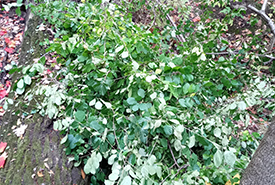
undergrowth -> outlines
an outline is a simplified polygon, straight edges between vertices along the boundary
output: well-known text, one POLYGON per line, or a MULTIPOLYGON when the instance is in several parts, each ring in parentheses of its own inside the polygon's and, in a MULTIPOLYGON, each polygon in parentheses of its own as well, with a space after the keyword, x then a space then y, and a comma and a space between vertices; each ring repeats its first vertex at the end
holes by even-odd
MULTIPOLYGON (((44 101, 37 104, 39 113, 55 120, 53 129, 61 131, 64 136, 62 142, 66 147, 66 153, 75 166, 84 166, 84 173, 91 175, 91 184, 119 184, 123 185, 136 184, 211 184, 225 184, 230 178, 232 183, 238 181, 235 175, 239 175, 246 166, 258 144, 259 134, 246 132, 240 138, 236 122, 242 122, 247 128, 251 123, 247 108, 254 106, 269 108, 274 114, 274 102, 267 105, 261 98, 274 98, 274 88, 270 78, 262 79, 242 65, 241 60, 246 50, 240 50, 237 55, 219 56, 205 54, 220 51, 231 51, 227 41, 221 37, 228 25, 218 20, 205 23, 199 22, 195 24, 186 17, 179 30, 167 24, 160 30, 149 31, 148 26, 139 26, 132 22, 132 14, 128 7, 110 3, 103 7, 100 1, 88 1, 81 3, 65 1, 48 1, 33 7, 33 11, 54 27, 55 39, 47 44, 47 51, 56 58, 57 71, 45 66, 46 59, 43 55, 37 63, 23 68, 23 76, 14 86, 14 91, 25 96, 26 104, 38 95, 44 95, 44 101), (175 53, 166 40, 176 39, 177 34, 188 35, 186 42, 177 44, 175 53), (26 87, 32 83, 34 78, 38 85, 29 91, 25 92, 26 87)), ((159 6, 154 7, 154 11, 168 12, 169 7, 159 6)))

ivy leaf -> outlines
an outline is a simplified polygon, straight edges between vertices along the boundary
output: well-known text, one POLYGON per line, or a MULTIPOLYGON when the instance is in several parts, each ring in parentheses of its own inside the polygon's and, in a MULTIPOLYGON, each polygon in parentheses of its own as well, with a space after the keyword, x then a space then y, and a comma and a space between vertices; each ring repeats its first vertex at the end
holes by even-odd
POLYGON ((61 120, 56 120, 58 121, 55 121, 53 125, 53 129, 57 131, 60 130, 62 130, 62 124, 61 120))
POLYGON ((218 167, 222 164, 222 160, 223 156, 221 151, 219 150, 218 149, 214 155, 214 164, 217 168, 218 167))
POLYGON ((102 157, 100 153, 96 153, 95 150, 91 155, 91 156, 87 161, 87 162, 84 167, 84 172, 87 174, 91 173, 95 175, 96 171, 99 167, 100 162, 102 161, 102 157))

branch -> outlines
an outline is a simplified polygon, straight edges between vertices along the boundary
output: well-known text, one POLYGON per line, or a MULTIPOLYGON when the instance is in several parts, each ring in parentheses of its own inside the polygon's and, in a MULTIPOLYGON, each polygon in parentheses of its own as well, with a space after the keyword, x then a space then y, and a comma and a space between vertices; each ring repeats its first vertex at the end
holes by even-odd
POLYGON ((264 0, 261 10, 263 12, 265 12, 268 0, 264 0))
POLYGON ((257 9, 251 5, 248 5, 248 9, 249 8, 255 12, 263 17, 268 23, 272 31, 273 35, 275 35, 275 25, 274 23, 269 16, 267 16, 265 12, 268 0, 264 0, 264 2, 262 6, 262 9, 260 10, 257 9))
POLYGON ((170 151, 172 155, 174 161, 177 167, 180 168, 180 167, 177 162, 174 156, 173 152, 171 148, 170 143, 171 142, 167 141, 169 148, 170 151))

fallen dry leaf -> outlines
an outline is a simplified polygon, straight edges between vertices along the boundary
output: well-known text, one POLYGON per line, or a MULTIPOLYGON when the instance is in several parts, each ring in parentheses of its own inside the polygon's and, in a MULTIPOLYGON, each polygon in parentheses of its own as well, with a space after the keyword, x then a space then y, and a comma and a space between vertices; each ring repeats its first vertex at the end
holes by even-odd
POLYGON ((6 142, 1 142, 0 145, 0 153, 4 152, 5 148, 6 148, 7 144, 6 142))
POLYGON ((22 135, 24 134, 27 127, 27 125, 20 125, 20 127, 12 131, 17 135, 17 137, 23 136, 22 135))
POLYGON ((83 179, 85 179, 85 174, 82 168, 81 170, 81 174, 83 179))
POLYGON ((44 176, 43 171, 45 170, 42 169, 37 172, 38 177, 43 177, 44 176))
POLYGON ((0 168, 3 168, 5 164, 5 161, 8 156, 6 152, 4 152, 0 157, 0 168))

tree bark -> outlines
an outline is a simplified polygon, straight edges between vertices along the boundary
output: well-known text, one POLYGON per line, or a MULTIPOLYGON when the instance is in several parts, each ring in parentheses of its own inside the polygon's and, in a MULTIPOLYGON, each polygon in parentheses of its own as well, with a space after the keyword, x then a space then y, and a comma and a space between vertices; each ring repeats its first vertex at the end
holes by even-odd
POLYGON ((252 158, 252 159, 245 171, 241 179, 240 185, 274 185, 275 183, 275 119, 273 119, 273 120, 260 144, 252 158))

